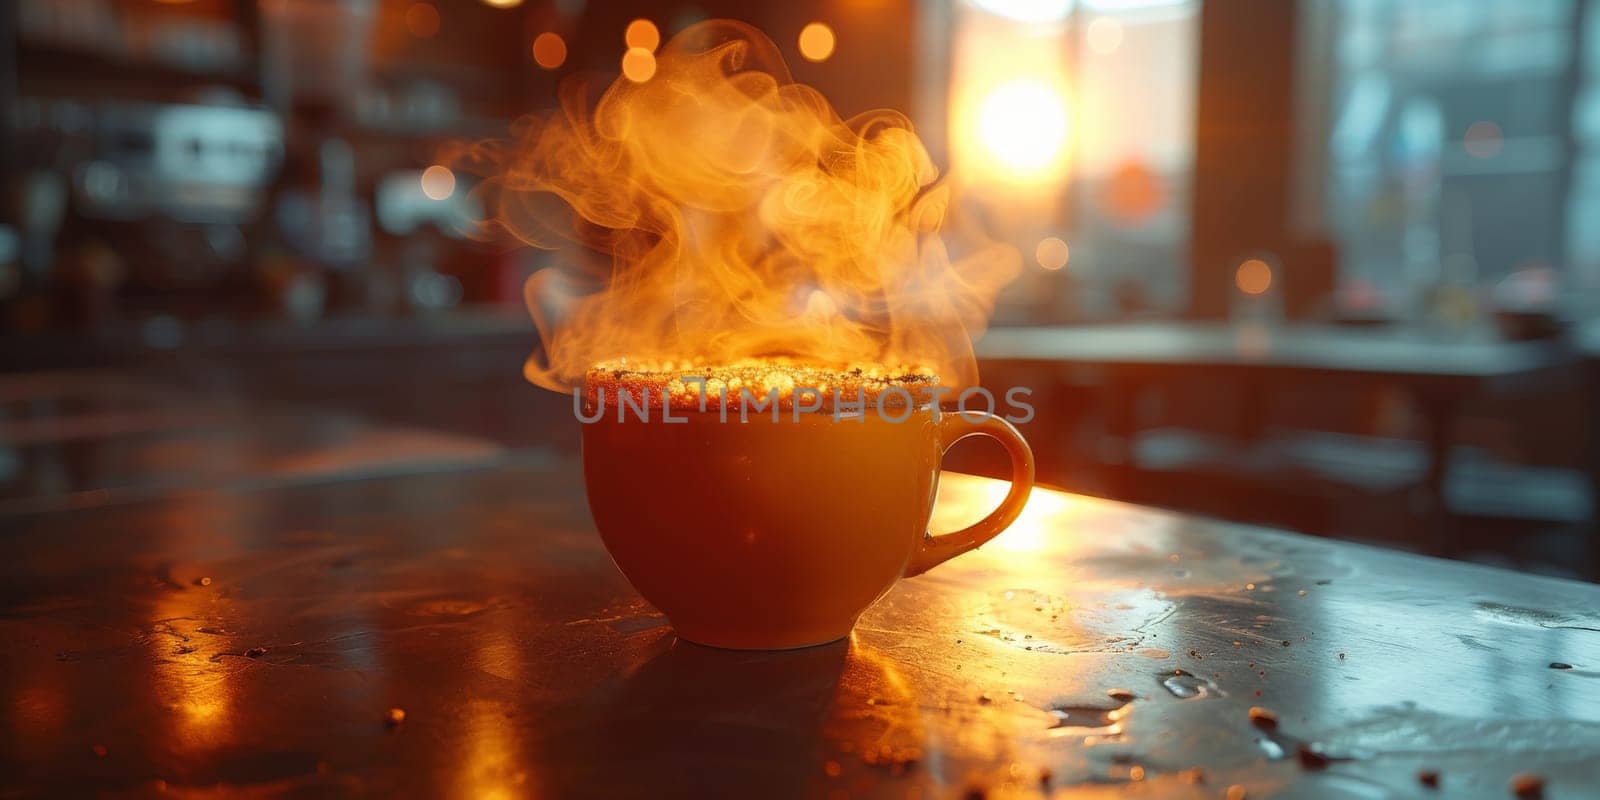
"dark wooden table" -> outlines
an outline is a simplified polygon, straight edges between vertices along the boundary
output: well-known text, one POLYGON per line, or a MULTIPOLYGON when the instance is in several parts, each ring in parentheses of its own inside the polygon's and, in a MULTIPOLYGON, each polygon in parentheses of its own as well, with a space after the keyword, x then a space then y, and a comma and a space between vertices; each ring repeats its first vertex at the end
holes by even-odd
MULTIPOLYGON (((788 653, 736 653, 683 644, 612 567, 588 520, 575 464, 530 465, 513 462, 484 467, 356 480, 192 489, 0 517, 0 684, 8 707, 0 731, 0 797, 123 796, 779 797, 1108 796, 1221 797, 1235 784, 1254 797, 1505 796, 1515 773, 1541 776, 1548 797, 1592 797, 1600 788, 1600 587, 1415 557, 1040 490, 1022 522, 980 551, 901 584, 864 616, 850 641, 788 653), (1251 720, 1252 705, 1275 713, 1276 727, 1251 720), (1436 770, 1440 789, 1425 788, 1417 773, 1436 770)), ((999 483, 947 474, 937 527, 980 515, 1003 488, 999 483)))
POLYGON ((135 370, 95 369, 0 375, 0 516, 84 505, 127 502, 179 490, 242 488, 448 469, 490 463, 507 455, 507 448, 490 440, 409 426, 377 423, 361 414, 266 404, 233 394, 197 388, 135 370))
POLYGON ((1246 407, 1239 410, 1246 441, 1260 422, 1263 397, 1286 388, 1323 387, 1328 389, 1394 387, 1408 393, 1423 418, 1428 464, 1416 496, 1433 529, 1422 537, 1435 552, 1454 553, 1455 539, 1444 497, 1461 409, 1472 398, 1531 390, 1575 373, 1579 360, 1571 348, 1555 341, 1506 341, 1485 330, 1455 333, 1407 328, 1367 328, 1310 324, 1266 325, 1192 322, 1171 322, 1079 327, 1000 328, 989 331, 978 345, 978 355, 985 360, 1027 364, 1053 371, 1063 382, 1093 382, 1104 390, 1112 453, 1122 448, 1122 461, 1129 461, 1137 393, 1148 386, 1199 376, 1223 379, 1248 390, 1246 407))

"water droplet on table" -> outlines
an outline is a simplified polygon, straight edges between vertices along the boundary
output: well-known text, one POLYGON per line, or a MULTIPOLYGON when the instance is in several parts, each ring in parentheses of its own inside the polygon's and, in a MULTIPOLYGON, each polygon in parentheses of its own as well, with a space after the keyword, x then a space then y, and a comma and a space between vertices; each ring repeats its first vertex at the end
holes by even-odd
POLYGON ((1207 678, 1198 676, 1181 669, 1177 669, 1168 674, 1160 675, 1162 686, 1172 695, 1181 699, 1189 699, 1221 693, 1216 684, 1207 678))
POLYGON ((1087 706, 1060 706, 1047 709, 1054 718, 1054 723, 1049 727, 1053 730, 1064 729, 1071 729, 1089 732, 1103 732, 1107 729, 1114 727, 1121 716, 1119 708, 1106 709, 1087 706))

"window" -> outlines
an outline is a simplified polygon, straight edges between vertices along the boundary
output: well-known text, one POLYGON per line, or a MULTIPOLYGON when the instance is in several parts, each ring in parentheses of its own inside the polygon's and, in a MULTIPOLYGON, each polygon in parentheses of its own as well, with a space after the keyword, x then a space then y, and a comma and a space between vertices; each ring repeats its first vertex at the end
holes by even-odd
POLYGON ((1003 299, 1000 314, 1009 321, 1058 321, 1109 316, 1140 309, 1178 310, 1185 302, 1190 173, 1193 157, 1198 0, 955 0, 949 22, 945 127, 952 181, 970 204, 978 206, 991 233, 1015 244, 1025 254, 1024 274, 1003 299))
POLYGON ((1580 0, 1330 0, 1306 5, 1302 49, 1302 124, 1312 126, 1304 163, 1323 166, 1303 189, 1311 224, 1325 228, 1340 250, 1340 296, 1369 298, 1399 313, 1441 285, 1492 286, 1517 269, 1564 270, 1567 281, 1596 285, 1600 269, 1600 232, 1577 221, 1600 219, 1600 128, 1594 109, 1597 70, 1592 29, 1586 66, 1580 62, 1580 0))

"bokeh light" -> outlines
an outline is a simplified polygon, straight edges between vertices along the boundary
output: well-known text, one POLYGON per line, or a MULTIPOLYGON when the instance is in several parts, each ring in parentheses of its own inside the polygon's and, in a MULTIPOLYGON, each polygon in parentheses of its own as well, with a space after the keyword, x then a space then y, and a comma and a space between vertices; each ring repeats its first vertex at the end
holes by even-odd
POLYGON ((523 0, 482 0, 487 5, 497 8, 513 8, 521 5, 523 0))
POLYGON ((809 61, 818 62, 825 61, 833 54, 836 44, 834 32, 828 25, 820 22, 812 22, 803 27, 799 35, 798 44, 800 54, 809 61))
POLYGON ((405 24, 412 35, 418 38, 431 38, 437 34, 440 28, 441 19, 437 8, 430 2, 414 2, 407 9, 405 16, 405 24))
POLYGON ((1038 80, 1023 78, 1001 84, 985 94, 978 106, 978 139, 991 160, 1020 177, 1049 168, 1064 157, 1068 122, 1068 113, 1064 98, 1048 84, 1038 80))
POLYGON ((1500 127, 1492 121, 1481 121, 1471 124, 1464 135, 1463 144, 1466 151, 1471 157, 1483 159, 1491 158, 1499 154, 1503 148, 1504 138, 1500 127))
POLYGON ((653 52, 660 45, 661 37, 659 30, 653 22, 647 19, 640 18, 633 21, 627 26, 624 36, 625 42, 629 48, 640 48, 653 52))
POLYGON ((632 81, 641 83, 649 80, 656 72, 656 61, 652 52, 646 49, 637 47, 630 47, 622 57, 621 66, 623 75, 632 81))
POLYGON ((453 195, 456 184, 456 178, 450 169, 441 165, 433 165, 424 170, 420 179, 420 184, 423 194, 430 199, 438 201, 446 199, 453 195))
POLYGON ((553 32, 543 32, 536 37, 532 45, 532 54, 535 62, 541 67, 550 71, 560 67, 565 62, 568 53, 565 41, 560 35, 553 32))
POLYGON ((1111 218, 1122 224, 1131 226, 1143 223, 1166 206, 1166 190, 1159 175, 1148 165, 1138 160, 1131 160, 1118 164, 1103 187, 1102 201, 1111 218))
POLYGON ((1090 49, 1095 53, 1104 55, 1116 52, 1120 47, 1124 38, 1124 29, 1122 23, 1113 17, 1102 16, 1092 20, 1087 29, 1087 42, 1090 49))
POLYGON ((1270 288, 1273 280, 1272 269, 1268 263, 1260 259, 1253 258, 1244 261, 1236 268, 1235 281, 1236 287, 1242 292, 1249 295, 1262 295, 1270 288))
POLYGON ((1061 239, 1056 237, 1047 237, 1039 242, 1035 251, 1036 261, 1042 268, 1053 271, 1063 269, 1069 261, 1070 251, 1068 245, 1061 239))

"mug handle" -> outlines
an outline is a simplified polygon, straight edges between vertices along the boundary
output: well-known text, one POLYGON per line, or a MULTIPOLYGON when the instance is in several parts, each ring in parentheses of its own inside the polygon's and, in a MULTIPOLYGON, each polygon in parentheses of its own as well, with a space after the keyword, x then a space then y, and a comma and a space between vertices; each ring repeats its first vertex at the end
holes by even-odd
POLYGON ((959 531, 937 536, 927 532, 919 549, 913 556, 904 575, 908 577, 918 575, 954 557, 974 549, 987 542, 1004 530, 1021 515, 1034 483, 1035 473, 1034 458, 1030 448, 1017 429, 1005 420, 991 414, 946 413, 941 415, 938 425, 941 453, 946 452, 958 442, 972 436, 989 436, 1004 446, 1010 457, 1012 468, 1011 485, 1008 494, 997 508, 981 520, 959 531))

